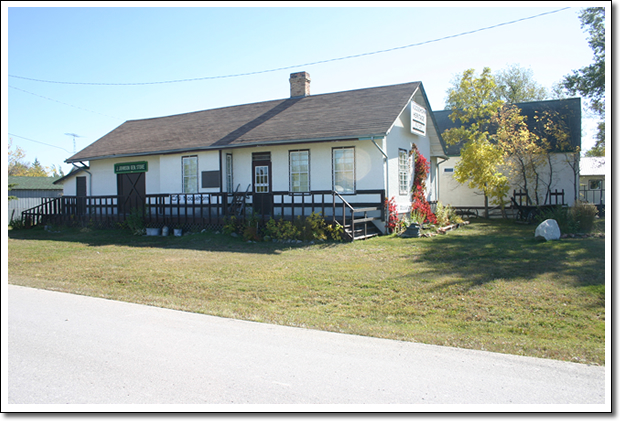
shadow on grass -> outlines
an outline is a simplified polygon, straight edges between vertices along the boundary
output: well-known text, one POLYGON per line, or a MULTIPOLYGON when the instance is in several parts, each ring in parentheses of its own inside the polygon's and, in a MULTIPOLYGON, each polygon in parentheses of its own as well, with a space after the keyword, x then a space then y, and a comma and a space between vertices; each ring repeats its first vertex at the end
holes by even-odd
POLYGON ((525 281, 536 278, 564 282, 575 287, 600 286, 604 297, 605 271, 605 240, 600 238, 568 239, 547 242, 535 240, 533 236, 534 226, 520 226, 511 221, 494 221, 471 224, 475 231, 475 235, 468 234, 466 226, 461 232, 455 231, 445 236, 435 237, 416 258, 415 264, 435 268, 423 274, 424 277, 446 277, 454 280, 432 287, 436 290, 445 289, 455 285, 467 290, 498 280, 515 281, 525 281))
MULTIPOLYGON (((118 246, 142 248, 154 248, 222 252, 273 255, 292 248, 299 248, 308 247, 311 243, 303 242, 299 243, 295 242, 288 243, 282 242, 262 242, 248 243, 241 238, 223 234, 218 234, 208 231, 201 233, 191 233, 178 237, 171 235, 166 237, 160 236, 136 236, 126 230, 108 230, 100 229, 86 230, 78 228, 61 228, 57 231, 48 232, 42 228, 19 230, 8 230, 9 239, 18 240, 30 240, 68 242, 80 243, 91 247, 112 246, 118 246)), ((321 248, 336 247, 341 243, 329 242, 312 245, 321 248)))

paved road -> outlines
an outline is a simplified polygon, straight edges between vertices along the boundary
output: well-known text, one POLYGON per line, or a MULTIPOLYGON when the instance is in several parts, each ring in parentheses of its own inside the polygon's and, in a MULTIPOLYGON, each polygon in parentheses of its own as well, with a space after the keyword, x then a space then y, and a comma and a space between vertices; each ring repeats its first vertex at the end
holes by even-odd
POLYGON ((557 361, 427 345, 234 320, 88 297, 14 286, 8 286, 8 404, 600 404, 584 406, 589 411, 607 411, 605 400, 605 368, 557 361))

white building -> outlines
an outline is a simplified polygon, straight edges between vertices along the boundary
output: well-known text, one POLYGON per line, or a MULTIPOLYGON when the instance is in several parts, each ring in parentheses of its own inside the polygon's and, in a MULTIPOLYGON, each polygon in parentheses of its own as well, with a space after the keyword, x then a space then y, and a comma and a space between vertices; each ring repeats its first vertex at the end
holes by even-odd
MULTIPOLYGON (((578 149, 581 145, 581 107, 579 98, 572 99, 530 102, 515 104, 527 119, 528 128, 535 133, 542 133, 535 117, 546 111, 557 113, 557 117, 564 125, 570 136, 568 143, 563 150, 559 150, 556 139, 551 136, 550 140, 552 147, 548 160, 538 170, 540 178, 537 190, 533 181, 528 184, 528 192, 532 205, 555 204, 556 199, 561 203, 571 206, 579 196, 579 162, 578 149)), ((484 197, 482 192, 459 183, 454 178, 454 170, 460 159, 460 151, 462 144, 446 146, 448 159, 439 159, 437 167, 438 191, 436 195, 444 205, 450 205, 456 208, 463 208, 480 213, 484 206, 484 197)), ((451 110, 434 111, 436 122, 441 133, 450 128, 460 126, 459 122, 453 122, 449 117, 451 110)), ((521 181, 514 178, 510 180, 510 192, 507 197, 508 205, 515 192, 523 191, 525 187, 521 181)))
MULTIPOLYGON (((308 206, 327 215, 333 214, 336 200, 340 210, 343 201, 356 208, 374 206, 382 208, 384 199, 394 197, 400 211, 408 212, 410 208, 413 165, 408 154, 414 144, 431 163, 433 176, 427 182, 429 200, 437 200, 437 161, 445 158, 445 146, 437 127, 421 82, 417 82, 319 95, 310 95, 310 76, 305 72, 290 74, 291 98, 222 108, 157 118, 128 121, 65 161, 84 169, 61 180, 65 196, 92 197, 119 196, 118 211, 123 211, 123 203, 129 206, 146 202, 151 208, 160 202, 174 205, 208 201, 228 204, 232 193, 248 191, 252 210, 264 216, 287 216, 302 211, 309 215, 308 206), (332 191, 341 196, 333 200, 332 191)), ((384 223, 378 219, 372 222, 380 230, 384 230, 384 223)))

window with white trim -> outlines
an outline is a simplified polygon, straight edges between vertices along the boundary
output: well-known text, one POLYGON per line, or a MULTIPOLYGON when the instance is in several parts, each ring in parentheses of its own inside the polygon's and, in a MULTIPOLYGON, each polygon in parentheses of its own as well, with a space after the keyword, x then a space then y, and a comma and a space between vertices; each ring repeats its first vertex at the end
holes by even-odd
POLYGON ((310 192, 310 177, 309 173, 310 169, 309 162, 309 150, 302 150, 298 151, 290 151, 289 154, 290 180, 290 192, 310 192))
POLYGON ((182 167, 183 189, 183 193, 198 193, 198 156, 187 156, 182 158, 182 167))
POLYGON ((399 195, 407 195, 409 191, 410 174, 409 155, 407 151, 403 149, 399 149, 399 157, 398 161, 399 165, 399 195))
POLYGON ((226 155, 226 180, 227 192, 230 192, 229 193, 234 191, 233 176, 233 155, 228 153, 226 155))
POLYGON ((336 192, 343 194, 355 194, 355 151, 353 147, 347 148, 333 148, 333 187, 336 192))

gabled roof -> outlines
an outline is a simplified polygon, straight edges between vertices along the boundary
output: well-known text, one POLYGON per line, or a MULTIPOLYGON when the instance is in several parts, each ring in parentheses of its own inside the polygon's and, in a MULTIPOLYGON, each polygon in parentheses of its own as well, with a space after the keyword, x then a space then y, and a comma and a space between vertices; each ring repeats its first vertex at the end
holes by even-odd
POLYGON ((54 182, 60 178, 56 177, 43 177, 21 176, 8 176, 8 185, 15 184, 12 190, 62 190, 62 186, 54 185, 54 182))
POLYGON ((68 159, 68 163, 115 157, 181 152, 278 143, 293 143, 317 141, 355 139, 362 137, 385 136, 397 118, 409 103, 417 89, 423 89, 420 82, 403 84, 255 103, 176 115, 165 117, 128 121, 68 159))
MULTIPOLYGON (((528 102, 513 104, 521 109, 521 114, 527 117, 526 121, 530 130, 534 128, 536 112, 540 113, 544 111, 555 111, 559 113, 567 124, 570 132, 570 143, 573 148, 581 146, 581 102, 580 98, 573 98, 569 99, 528 102)), ((461 126, 460 120, 453 122, 449 117, 452 112, 451 110, 443 110, 441 111, 433 111, 439 131, 442 133, 448 129, 461 126)), ((447 145, 447 155, 452 156, 459 156, 463 143, 459 143, 454 145, 447 145)), ((552 146, 555 144, 555 139, 550 139, 552 146)))
POLYGON ((69 173, 64 176, 60 178, 55 179, 54 183, 55 185, 62 184, 70 178, 71 178, 88 169, 89 168, 88 166, 82 167, 77 168, 79 167, 73 166, 75 167, 72 167, 69 173))

